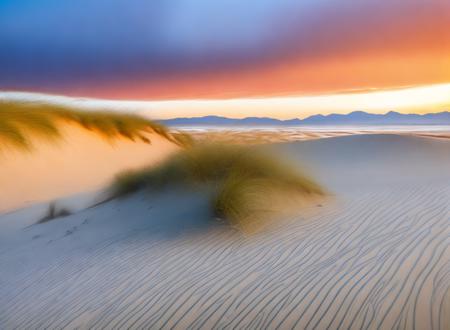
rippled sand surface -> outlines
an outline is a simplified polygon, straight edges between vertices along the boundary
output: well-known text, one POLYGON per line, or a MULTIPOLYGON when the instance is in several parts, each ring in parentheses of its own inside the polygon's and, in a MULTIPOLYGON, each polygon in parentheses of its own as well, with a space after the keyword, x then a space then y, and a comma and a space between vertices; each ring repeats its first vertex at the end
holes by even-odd
POLYGON ((70 216, 39 225, 32 225, 47 206, 43 205, 0 216, 0 329, 51 328, 95 328, 230 329, 234 328, 305 329, 449 329, 450 284, 450 140, 423 137, 382 134, 378 135, 356 135, 280 144, 272 147, 293 159, 317 177, 334 194, 330 199, 310 206, 269 231, 247 236, 228 226, 211 223, 207 197, 200 193, 185 191, 166 191, 152 195, 139 194, 77 212, 70 216))

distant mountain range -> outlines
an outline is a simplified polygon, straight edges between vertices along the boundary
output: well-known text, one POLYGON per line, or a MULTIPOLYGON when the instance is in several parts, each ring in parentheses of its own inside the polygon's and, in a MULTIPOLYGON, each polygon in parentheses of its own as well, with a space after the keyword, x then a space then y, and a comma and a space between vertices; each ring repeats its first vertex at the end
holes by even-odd
POLYGON ((313 125, 450 125, 450 111, 436 113, 422 114, 403 114, 392 111, 385 114, 373 114, 361 111, 355 111, 348 114, 313 115, 304 119, 296 119, 282 120, 265 117, 250 117, 239 119, 216 116, 210 116, 186 118, 177 118, 159 121, 167 126, 290 126, 313 125))

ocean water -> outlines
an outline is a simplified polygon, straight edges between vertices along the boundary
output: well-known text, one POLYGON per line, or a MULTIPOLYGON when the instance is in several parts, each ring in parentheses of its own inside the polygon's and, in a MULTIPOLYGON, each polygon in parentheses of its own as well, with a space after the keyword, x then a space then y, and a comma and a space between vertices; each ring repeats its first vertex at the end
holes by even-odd
POLYGON ((173 128, 185 131, 194 132, 223 131, 261 131, 274 132, 278 131, 305 132, 345 132, 349 131, 374 132, 450 132, 450 125, 342 125, 300 126, 259 126, 254 125, 250 126, 177 126, 173 128))

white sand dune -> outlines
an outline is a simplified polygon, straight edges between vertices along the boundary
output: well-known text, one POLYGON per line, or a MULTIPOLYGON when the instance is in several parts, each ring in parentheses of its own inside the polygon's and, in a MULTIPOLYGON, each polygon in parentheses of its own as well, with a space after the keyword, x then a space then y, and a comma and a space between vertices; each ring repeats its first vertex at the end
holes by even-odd
POLYGON ((315 205, 271 231, 248 237, 229 227, 212 223, 206 195, 186 191, 164 191, 156 195, 139 194, 103 204, 51 222, 30 226, 45 206, 38 206, 0 216, 0 329, 53 328, 130 328, 221 329, 225 328, 314 329, 450 329, 450 289, 450 141, 394 135, 358 135, 277 145, 276 149, 298 160, 335 194, 334 201, 315 205))

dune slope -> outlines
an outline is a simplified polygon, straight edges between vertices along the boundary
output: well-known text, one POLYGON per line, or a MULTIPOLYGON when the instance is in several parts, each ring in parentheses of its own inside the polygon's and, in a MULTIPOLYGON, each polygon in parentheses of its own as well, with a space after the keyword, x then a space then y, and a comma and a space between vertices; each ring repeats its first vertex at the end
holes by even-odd
POLYGON ((308 329, 367 328, 448 329, 450 301, 450 141, 390 135, 369 135, 336 138, 279 145, 274 148, 302 162, 335 194, 335 201, 312 206, 272 231, 248 237, 229 227, 211 222, 206 194, 183 191, 166 191, 150 196, 141 193, 106 203, 48 223, 28 226, 41 210, 24 210, 0 216, 0 328, 7 328, 230 328, 291 328, 308 329))
POLYGON ((96 190, 104 188, 113 178, 117 174, 124 170, 137 168, 158 162, 180 147, 161 136, 147 133, 151 144, 144 143, 139 141, 135 142, 125 139, 107 140, 75 125, 61 125, 62 140, 55 142, 50 142, 43 140, 36 142, 32 152, 13 151, 0 153, 0 213, 38 202, 96 190))

